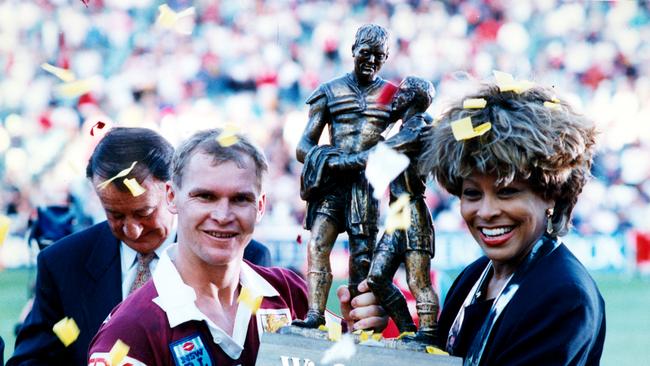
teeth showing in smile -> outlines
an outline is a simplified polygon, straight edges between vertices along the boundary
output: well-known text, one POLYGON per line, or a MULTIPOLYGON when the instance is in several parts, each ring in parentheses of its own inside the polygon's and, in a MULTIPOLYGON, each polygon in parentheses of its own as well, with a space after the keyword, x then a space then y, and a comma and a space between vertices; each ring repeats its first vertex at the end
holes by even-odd
POLYGON ((206 231, 207 234, 213 237, 221 239, 227 239, 232 238, 236 236, 236 234, 232 233, 223 233, 211 231, 206 231))
POLYGON ((498 228, 489 229, 487 228, 482 228, 480 229, 483 234, 484 235, 490 237, 494 237, 503 235, 508 233, 512 231, 513 227, 500 227, 498 228))

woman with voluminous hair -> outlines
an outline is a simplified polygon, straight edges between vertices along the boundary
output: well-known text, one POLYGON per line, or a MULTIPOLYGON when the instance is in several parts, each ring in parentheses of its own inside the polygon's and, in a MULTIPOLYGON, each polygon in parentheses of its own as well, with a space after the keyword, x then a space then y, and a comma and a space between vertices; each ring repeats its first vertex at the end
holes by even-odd
POLYGON ((473 108, 463 108, 463 100, 457 101, 437 122, 421 162, 423 170, 430 169, 442 187, 460 198, 461 214, 470 232, 485 255, 465 268, 449 290, 439 321, 439 344, 451 354, 463 357, 466 365, 590 365, 599 364, 605 335, 605 317, 604 302, 595 283, 586 270, 558 238, 569 231, 572 210, 589 176, 594 150, 595 128, 589 120, 573 111, 565 102, 557 100, 551 90, 537 86, 501 92, 508 86, 489 85, 469 98, 473 108), (487 131, 463 136, 456 130, 466 116, 474 129, 488 121, 491 125, 487 131))

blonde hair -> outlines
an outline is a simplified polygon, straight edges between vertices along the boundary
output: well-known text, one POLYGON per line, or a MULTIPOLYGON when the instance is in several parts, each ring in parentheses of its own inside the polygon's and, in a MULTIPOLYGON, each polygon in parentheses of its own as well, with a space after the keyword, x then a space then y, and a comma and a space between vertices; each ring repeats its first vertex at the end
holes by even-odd
POLYGON ((423 171, 431 171, 441 185, 452 194, 460 197, 463 180, 475 172, 495 176, 497 184, 508 184, 515 180, 525 180, 538 195, 556 201, 552 218, 553 235, 564 235, 568 231, 572 210, 583 187, 590 176, 596 133, 592 122, 574 111, 569 105, 561 101, 545 107, 545 103, 555 99, 551 89, 536 86, 520 94, 513 92, 500 92, 497 85, 487 85, 478 93, 466 98, 484 98, 487 102, 483 109, 464 109, 462 99, 446 111, 435 126, 433 136, 426 142, 421 161, 423 171), (470 116, 474 126, 489 121, 492 125, 488 132, 481 136, 466 140, 456 141, 452 133, 451 122, 470 116))

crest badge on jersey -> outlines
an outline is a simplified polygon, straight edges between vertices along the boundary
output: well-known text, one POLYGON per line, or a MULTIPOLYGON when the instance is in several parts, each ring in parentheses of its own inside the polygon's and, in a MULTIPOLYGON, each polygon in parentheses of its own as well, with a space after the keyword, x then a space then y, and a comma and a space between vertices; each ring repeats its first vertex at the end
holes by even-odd
POLYGON ((289 325, 291 323, 292 319, 290 310, 287 308, 282 309, 258 309, 256 313, 257 325, 260 338, 263 333, 268 332, 274 333, 281 327, 285 325, 289 325))
POLYGON ((185 338, 172 342, 169 346, 176 366, 212 366, 213 364, 212 359, 198 332, 185 338))

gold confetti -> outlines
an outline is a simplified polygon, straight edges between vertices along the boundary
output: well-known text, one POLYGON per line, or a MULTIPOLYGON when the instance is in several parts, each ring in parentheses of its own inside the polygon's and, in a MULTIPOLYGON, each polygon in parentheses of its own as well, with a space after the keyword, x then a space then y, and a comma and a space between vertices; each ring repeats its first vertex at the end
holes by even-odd
POLYGON ((556 103, 558 103, 559 105, 560 101, 557 97, 553 97, 551 100, 551 102, 556 103))
POLYGON ((409 205, 410 201, 410 198, 408 194, 402 194, 397 200, 390 204, 386 221, 386 233, 390 234, 397 230, 405 230, 409 228, 411 223, 411 210, 409 205))
POLYGON ((400 333, 397 339, 401 339, 408 336, 414 337, 415 336, 415 332, 409 331, 400 333))
POLYGON ((136 197, 146 192, 146 189, 141 186, 134 177, 130 179, 126 178, 122 181, 130 191, 133 196, 136 197))
POLYGON ((368 341, 373 334, 375 332, 372 330, 368 330, 370 331, 362 331, 359 338, 360 342, 363 342, 368 341))
POLYGON ((372 335, 371 338, 376 341, 380 341, 383 337, 381 333, 376 333, 372 335))
POLYGON ((519 81, 515 80, 512 75, 501 71, 493 70, 495 81, 501 92, 513 91, 520 94, 531 88, 535 85, 533 82, 526 80, 519 81))
POLYGON ((127 176, 131 171, 135 165, 136 165, 137 161, 134 161, 129 168, 123 170, 119 172, 113 177, 97 185, 97 189, 101 190, 108 186, 113 180, 121 178, 127 176))
POLYGON ((9 232, 10 225, 11 221, 8 216, 0 215, 0 246, 2 246, 9 232))
POLYGON ((156 23, 159 27, 167 29, 173 29, 178 33, 188 35, 192 33, 194 25, 195 8, 191 7, 178 12, 176 12, 170 8, 166 3, 159 6, 159 14, 156 23))
POLYGON ((341 338, 342 332, 342 328, 341 324, 334 322, 332 322, 328 328, 328 336, 329 340, 334 341, 339 341, 341 338))
POLYGON ((425 347, 428 354, 441 355, 448 355, 450 354, 436 347, 429 345, 425 347))
POLYGON ((60 96, 68 98, 75 98, 87 93, 95 89, 98 81, 96 77, 92 78, 84 79, 80 80, 76 80, 59 85, 56 87, 56 91, 60 96))
POLYGON ((466 109, 481 109, 485 107, 487 103, 487 101, 483 98, 469 98, 464 100, 463 104, 463 108, 466 109))
POLYGON ((484 134, 491 129, 491 123, 489 122, 484 123, 474 128, 472 124, 471 117, 466 117, 461 119, 451 122, 452 133, 453 133, 455 139, 458 141, 470 139, 484 134))
POLYGON ((263 298, 262 296, 254 297, 251 291, 247 287, 242 287, 240 294, 238 298, 238 302, 244 304, 250 308, 252 313, 255 314, 260 307, 262 302, 263 298))
POLYGON ((223 147, 228 147, 237 143, 239 140, 235 132, 225 131, 223 131, 216 139, 217 143, 223 147))
POLYGON ((358 329, 354 331, 353 330, 352 334, 359 335, 360 335, 364 332, 363 331, 362 329, 358 329))
POLYGON ((52 65, 48 63, 43 63, 42 65, 41 63, 41 68, 59 78, 60 79, 65 82, 71 82, 75 80, 76 78, 74 74, 74 73, 69 70, 57 67, 52 65))
POLYGON ((121 340, 119 338, 111 349, 109 353, 110 365, 114 365, 116 366, 120 364, 127 355, 130 349, 130 347, 125 343, 121 340))
POLYGON ((75 321, 71 318, 66 317, 57 322, 53 327, 53 331, 61 341, 66 348, 71 344, 78 338, 80 331, 75 321))
POLYGON ((318 328, 318 330, 323 331, 328 331, 328 327, 324 325, 320 325, 318 328))
POLYGON ((546 101, 543 103, 544 107, 550 108, 548 109, 559 110, 561 107, 561 105, 556 102, 552 102, 546 101))

